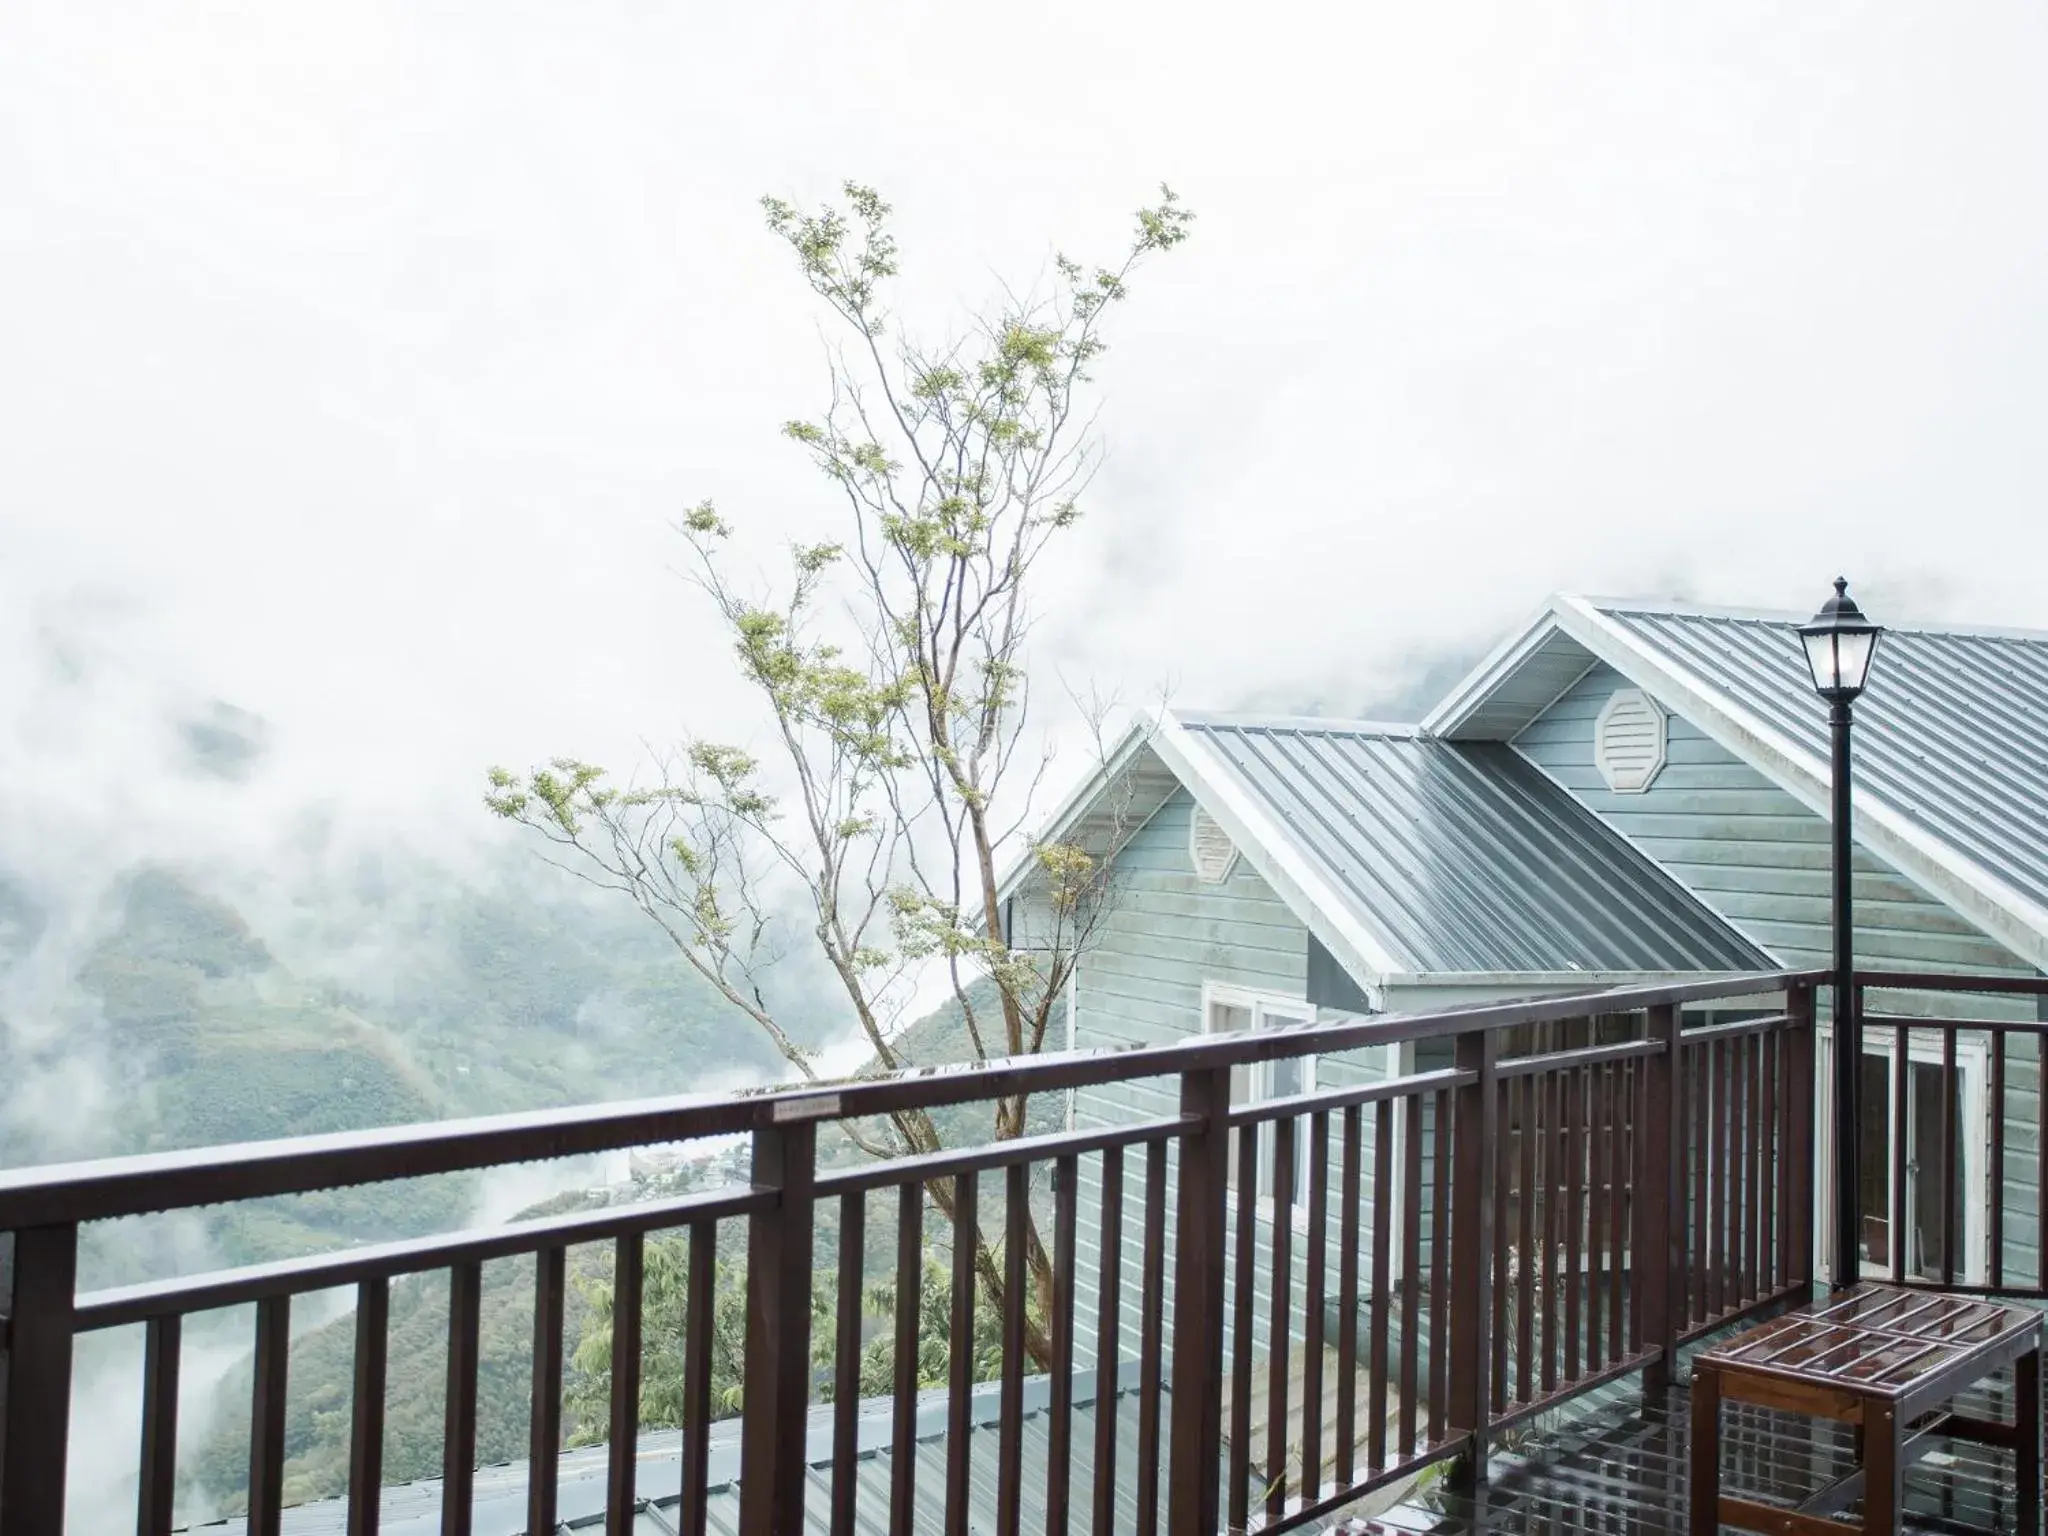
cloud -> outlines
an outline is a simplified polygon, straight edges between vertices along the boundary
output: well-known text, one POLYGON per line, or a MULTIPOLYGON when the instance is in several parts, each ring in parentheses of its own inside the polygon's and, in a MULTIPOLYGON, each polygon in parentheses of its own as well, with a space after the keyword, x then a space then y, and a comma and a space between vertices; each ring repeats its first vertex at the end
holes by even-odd
POLYGON ((830 497, 775 432, 821 399, 816 312, 753 208, 760 191, 816 197, 849 173, 881 184, 901 210, 908 318, 936 329, 1061 250, 1114 249, 1131 208, 1165 175, 1200 213, 1195 239, 1141 276, 1100 367, 1109 454, 1063 581, 1046 595, 1043 655, 1146 694, 1169 672, 1189 704, 1260 694, 1372 696, 1418 646, 1482 646, 1554 587, 1639 591, 1683 567, 1701 597, 1811 606, 1837 568, 1964 614, 2039 621, 2040 472, 2030 453, 2048 318, 2035 292, 2048 215, 2009 190, 2038 180, 2048 107, 2028 84, 2045 48, 2030 11, 1991 5, 1948 27, 1904 6, 1822 13, 1793 33, 1755 4, 1684 21, 1582 10, 1374 11, 1285 6, 1226 28, 1145 6, 1059 7, 1000 37, 1008 68, 975 68, 995 34, 913 4, 850 20, 608 4, 577 13, 304 4, 280 20, 34 2, 12 10, 0 97, 39 130, 0 141, 10 200, 0 458, 9 566, 48 592, 89 577, 145 599, 153 644, 200 689, 260 714, 342 788, 363 799, 466 801, 477 764, 566 750, 622 762, 682 727, 750 728, 673 565, 667 519, 703 494, 776 530, 829 522, 830 497))
POLYGON ((88 942, 113 875, 141 858, 205 869, 299 953, 370 975, 409 941, 387 876, 391 923, 344 939, 326 905, 362 893, 393 844, 495 879, 501 845, 475 798, 483 767, 566 752, 629 769, 688 731, 771 747, 706 615, 677 577, 670 520, 708 494, 747 528, 763 559, 838 516, 832 491, 777 434, 825 390, 819 312, 762 226, 755 197, 829 195, 845 175, 880 185, 899 210, 906 323, 937 334, 1066 253, 1119 248, 1133 207, 1164 177, 1199 214, 1192 240, 1143 272, 1112 318, 1097 401, 1106 453, 1075 538, 1045 571, 1034 664, 1061 749, 1049 785, 1082 757, 1059 686, 1104 689, 1138 703, 1410 713, 1556 587, 1810 608, 1846 572, 1876 615, 2048 624, 2041 465, 2030 445, 2048 392, 2047 211, 2010 189, 2035 184, 2048 154, 2038 18, 2014 3, 1974 9, 1966 23, 1901 6, 1824 10, 1788 32, 1770 7, 1746 2, 1679 19, 1566 9, 1352 9, 1283 5, 1225 27, 1148 5, 1059 1, 1032 28, 905 5, 793 25, 771 10, 582 6, 575 16, 458 4, 432 11, 376 0, 259 14, 29 0, 10 9, 0 99, 0 855, 60 915, 36 964, 11 981, 10 1016, 55 1019, 22 978, 62 974, 61 945, 88 942))
POLYGON ((766 742, 701 607, 678 579, 670 519, 705 494, 773 541, 832 526, 834 499, 776 430, 821 402, 820 316, 754 207, 761 191, 814 199, 851 174, 881 185, 900 211, 905 320, 937 333, 1061 251, 1107 253, 1162 175, 1200 215, 1191 242, 1140 274, 1098 369, 1105 456, 1079 534, 1045 575, 1036 656, 1043 678, 1198 706, 1412 706, 1449 659, 1479 654, 1555 587, 1811 608, 1839 570, 1886 615, 2048 624, 2036 570, 2048 549, 2034 427, 2048 391, 2048 310, 2037 294, 2048 212, 2010 190, 2039 180, 2048 103, 2031 85, 2048 45, 2026 7, 1986 5, 1957 25, 1901 5, 1822 11, 1791 33, 1760 3, 1682 19, 1593 11, 1278 8, 1225 28, 1152 6, 1057 3, 1026 30, 905 4, 855 18, 603 3, 576 14, 373 3, 237 15, 30 0, 10 9, 0 99, 26 132, 0 134, 0 412, 0 786, 39 807, 0 829, 0 858, 78 895, 134 856, 246 861, 305 842, 344 888, 365 823, 467 857, 480 768, 567 753, 628 766, 685 732, 766 742))

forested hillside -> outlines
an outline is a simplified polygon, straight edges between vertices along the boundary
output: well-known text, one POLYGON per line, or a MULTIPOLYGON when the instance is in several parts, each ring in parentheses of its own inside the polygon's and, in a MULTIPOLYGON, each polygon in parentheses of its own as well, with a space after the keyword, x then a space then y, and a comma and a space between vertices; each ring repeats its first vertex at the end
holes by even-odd
MULTIPOLYGON (((447 1279, 434 1273, 401 1281, 393 1286, 384 1471, 391 1482, 440 1474, 447 1312, 447 1279)), ((345 1489, 354 1339, 353 1319, 344 1315, 296 1340, 289 1368, 287 1500, 332 1497, 345 1489)), ((529 1422, 533 1273, 529 1261, 504 1261, 486 1266, 481 1316, 478 1456, 486 1464, 525 1455, 529 1422)), ((565 1312, 565 1437, 573 1442, 602 1438, 608 1397, 608 1247, 594 1243, 569 1250, 570 1300, 565 1312)), ((244 1365, 222 1382, 215 1429, 196 1456, 192 1472, 203 1494, 226 1510, 237 1510, 246 1478, 249 1371, 244 1365)), ((680 1359, 674 1331, 681 1316, 680 1279, 670 1275, 672 1296, 662 1289, 659 1242, 650 1251, 642 1419, 647 1428, 673 1422, 673 1384, 662 1372, 680 1359)), ((737 1355, 743 1328, 743 1227, 729 1222, 721 1232, 718 1413, 738 1411, 737 1355)), ((905 1062, 927 1066, 968 1059, 972 1051, 957 1003, 949 1003, 910 1026, 896 1044, 905 1062)), ((725 1171, 686 1166, 638 1188, 566 1194, 520 1214, 535 1215, 676 1193, 702 1182, 723 1182, 725 1171)), ((897 1234, 893 1201, 870 1200, 864 1248, 878 1316, 886 1309, 897 1234)), ((935 1259, 928 1298, 934 1321, 926 1331, 919 1372, 935 1385, 945 1380, 947 1272, 935 1259)), ((992 1134, 987 1105, 940 1112, 942 1131, 950 1145, 968 1145, 992 1134)), ((822 1295, 828 1295, 838 1250, 836 1207, 820 1208, 816 1256, 822 1295)), ((1044 1096, 1031 1105, 1028 1129, 1034 1135, 1058 1128, 1064 1112, 1060 1096, 1044 1096)), ((820 1157, 838 1163, 866 1156, 836 1134, 820 1140, 820 1157)), ((870 1349, 877 1391, 890 1366, 886 1339, 877 1338, 870 1349)), ((978 1352, 994 1357, 996 1315, 983 1308, 978 1352)), ((926 1218, 934 1255, 947 1253, 945 1223, 934 1209, 926 1218)), ((996 1006, 992 984, 969 994, 984 1016, 996 1006)), ((831 1340, 824 1334, 814 1341, 820 1362, 829 1361, 831 1340)), ((831 1308, 821 1305, 818 1322, 829 1323, 831 1308)))
MULTIPOLYGON (((0 972, 43 973, 0 994, 0 1010, 35 1008, 34 1018, 0 1018, 0 1162, 7 1165, 267 1138, 770 1080, 782 1065, 755 1028, 694 976, 637 915, 549 893, 543 876, 486 889, 423 866, 405 900, 404 946, 393 946, 378 903, 336 901, 330 912, 283 911, 277 943, 191 873, 139 868, 108 893, 96 930, 84 938, 48 933, 49 915, 23 883, 0 874, 0 972)), ((229 1264, 459 1224, 478 1200, 474 1179, 448 1178, 208 1210, 203 1243, 184 1242, 188 1263, 229 1264)), ((161 1263, 161 1250, 89 1230, 81 1282, 89 1286, 142 1279, 161 1263)))

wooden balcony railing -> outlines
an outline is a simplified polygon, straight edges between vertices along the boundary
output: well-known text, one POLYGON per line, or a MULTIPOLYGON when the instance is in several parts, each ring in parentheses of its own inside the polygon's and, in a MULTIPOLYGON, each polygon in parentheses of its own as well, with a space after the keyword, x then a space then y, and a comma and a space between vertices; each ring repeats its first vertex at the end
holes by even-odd
POLYGON ((1779 973, 990 1064, 789 1092, 624 1104, 0 1173, 5 1368, 0 1387, 0 1536, 57 1536, 63 1527, 74 1341, 87 1331, 141 1326, 148 1346, 135 1418, 88 1428, 95 1437, 138 1435, 140 1536, 173 1528, 181 1321, 204 1310, 255 1304, 249 1479, 251 1536, 279 1531, 293 1300, 340 1286, 357 1291, 348 1530, 370 1536, 378 1522, 390 1285, 401 1276, 445 1271, 450 1293, 442 1531, 467 1536, 476 1442, 481 1265, 511 1257, 533 1264, 535 1287, 527 1530, 556 1529, 567 1250, 609 1243, 613 1283, 607 1532, 626 1533, 647 1490, 636 1485, 644 1255, 650 1234, 687 1232, 680 1527, 706 1530, 715 1269, 723 1236, 743 1222, 747 1286, 739 1488, 741 1529, 754 1536, 805 1528, 815 1242, 822 1207, 836 1208, 833 1530, 913 1531, 924 1480, 941 1482, 945 1531, 962 1534, 987 1452, 968 1421, 975 1352, 953 1348, 944 1465, 917 1456, 919 1302, 930 1191, 943 1182, 955 1215, 948 1337, 971 1341, 981 1304, 970 1235, 997 1208, 1004 1236, 995 1506, 1002 1536, 1022 1536, 1027 1307, 1040 1306, 1050 1350, 1043 1530, 1109 1532, 1133 1484, 1138 1536, 1292 1529, 1440 1460, 1482 1476, 1489 1439, 1520 1420, 1627 1372, 1669 1373, 1680 1341, 1811 1285, 1815 973, 1779 973), (74 1289, 81 1223, 733 1133, 752 1137, 751 1175, 738 1187, 82 1295, 74 1289), (1167 1077, 1178 1082, 1177 1114, 905 1159, 820 1168, 820 1128, 902 1110, 1167 1077), (855 1506, 865 1222, 874 1199, 895 1203, 891 1480, 886 1513, 855 1506), (1268 1102, 1232 1102, 1233 1069, 1284 1058, 1348 1058, 1404 1046, 1417 1068, 1268 1102), (1032 1300, 1023 1240, 1036 1166, 1053 1168, 1050 1304, 1032 1300), (1081 1349, 1092 1352, 1094 1402, 1137 1395, 1136 1444, 1118 1445, 1118 1414, 1101 1411, 1077 1438, 1073 1378, 1081 1349), (1088 1190, 1096 1261, 1080 1264, 1082 1190, 1088 1190))

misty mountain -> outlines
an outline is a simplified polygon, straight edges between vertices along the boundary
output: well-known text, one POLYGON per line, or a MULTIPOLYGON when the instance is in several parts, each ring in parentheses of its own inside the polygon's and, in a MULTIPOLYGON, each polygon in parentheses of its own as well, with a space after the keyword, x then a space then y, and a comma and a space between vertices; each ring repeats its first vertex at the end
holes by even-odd
MULTIPOLYGON (((62 943, 63 913, 38 901, 26 880, 0 870, 0 1085, 0 1164, 144 1152, 672 1092, 775 1078, 783 1065, 757 1029, 698 978, 635 911, 549 891, 549 869, 484 886, 414 859, 383 870, 381 887, 275 907, 263 929, 194 871, 145 865, 116 882, 91 938, 62 943)), ((474 1180, 453 1177, 208 1211, 204 1263, 238 1263, 461 1223, 477 1201, 474 1180)), ((124 1242, 88 1242, 87 1284, 139 1278, 158 1263, 124 1242)))
POLYGON ((204 709, 178 722, 177 733, 187 771, 223 780, 238 782, 247 780, 258 765, 269 745, 270 725, 259 716, 219 700, 211 700, 204 709))

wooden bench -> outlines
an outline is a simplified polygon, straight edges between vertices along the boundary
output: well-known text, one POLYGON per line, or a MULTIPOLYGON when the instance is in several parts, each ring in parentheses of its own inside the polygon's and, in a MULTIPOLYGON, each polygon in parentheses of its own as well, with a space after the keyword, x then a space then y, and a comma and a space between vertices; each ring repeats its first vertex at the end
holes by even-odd
POLYGON ((1691 1533, 1710 1536, 1723 1525, 1790 1536, 1832 1536, 1899 1531, 1904 1471, 1933 1438, 1948 1436, 2015 1450, 2017 1536, 2041 1536, 2041 1313, 1953 1295, 1864 1284, 1701 1351, 1695 1360, 1692 1386, 1691 1533), (1725 1398, 1857 1425, 1859 1468, 1793 1509, 1720 1493, 1719 1407, 1725 1398), (2010 1424, 1943 1411, 1955 1396, 2008 1362, 2015 1366, 2016 1420, 2010 1424), (1864 1508, 1861 1526, 1831 1517, 1860 1500, 1864 1508))

